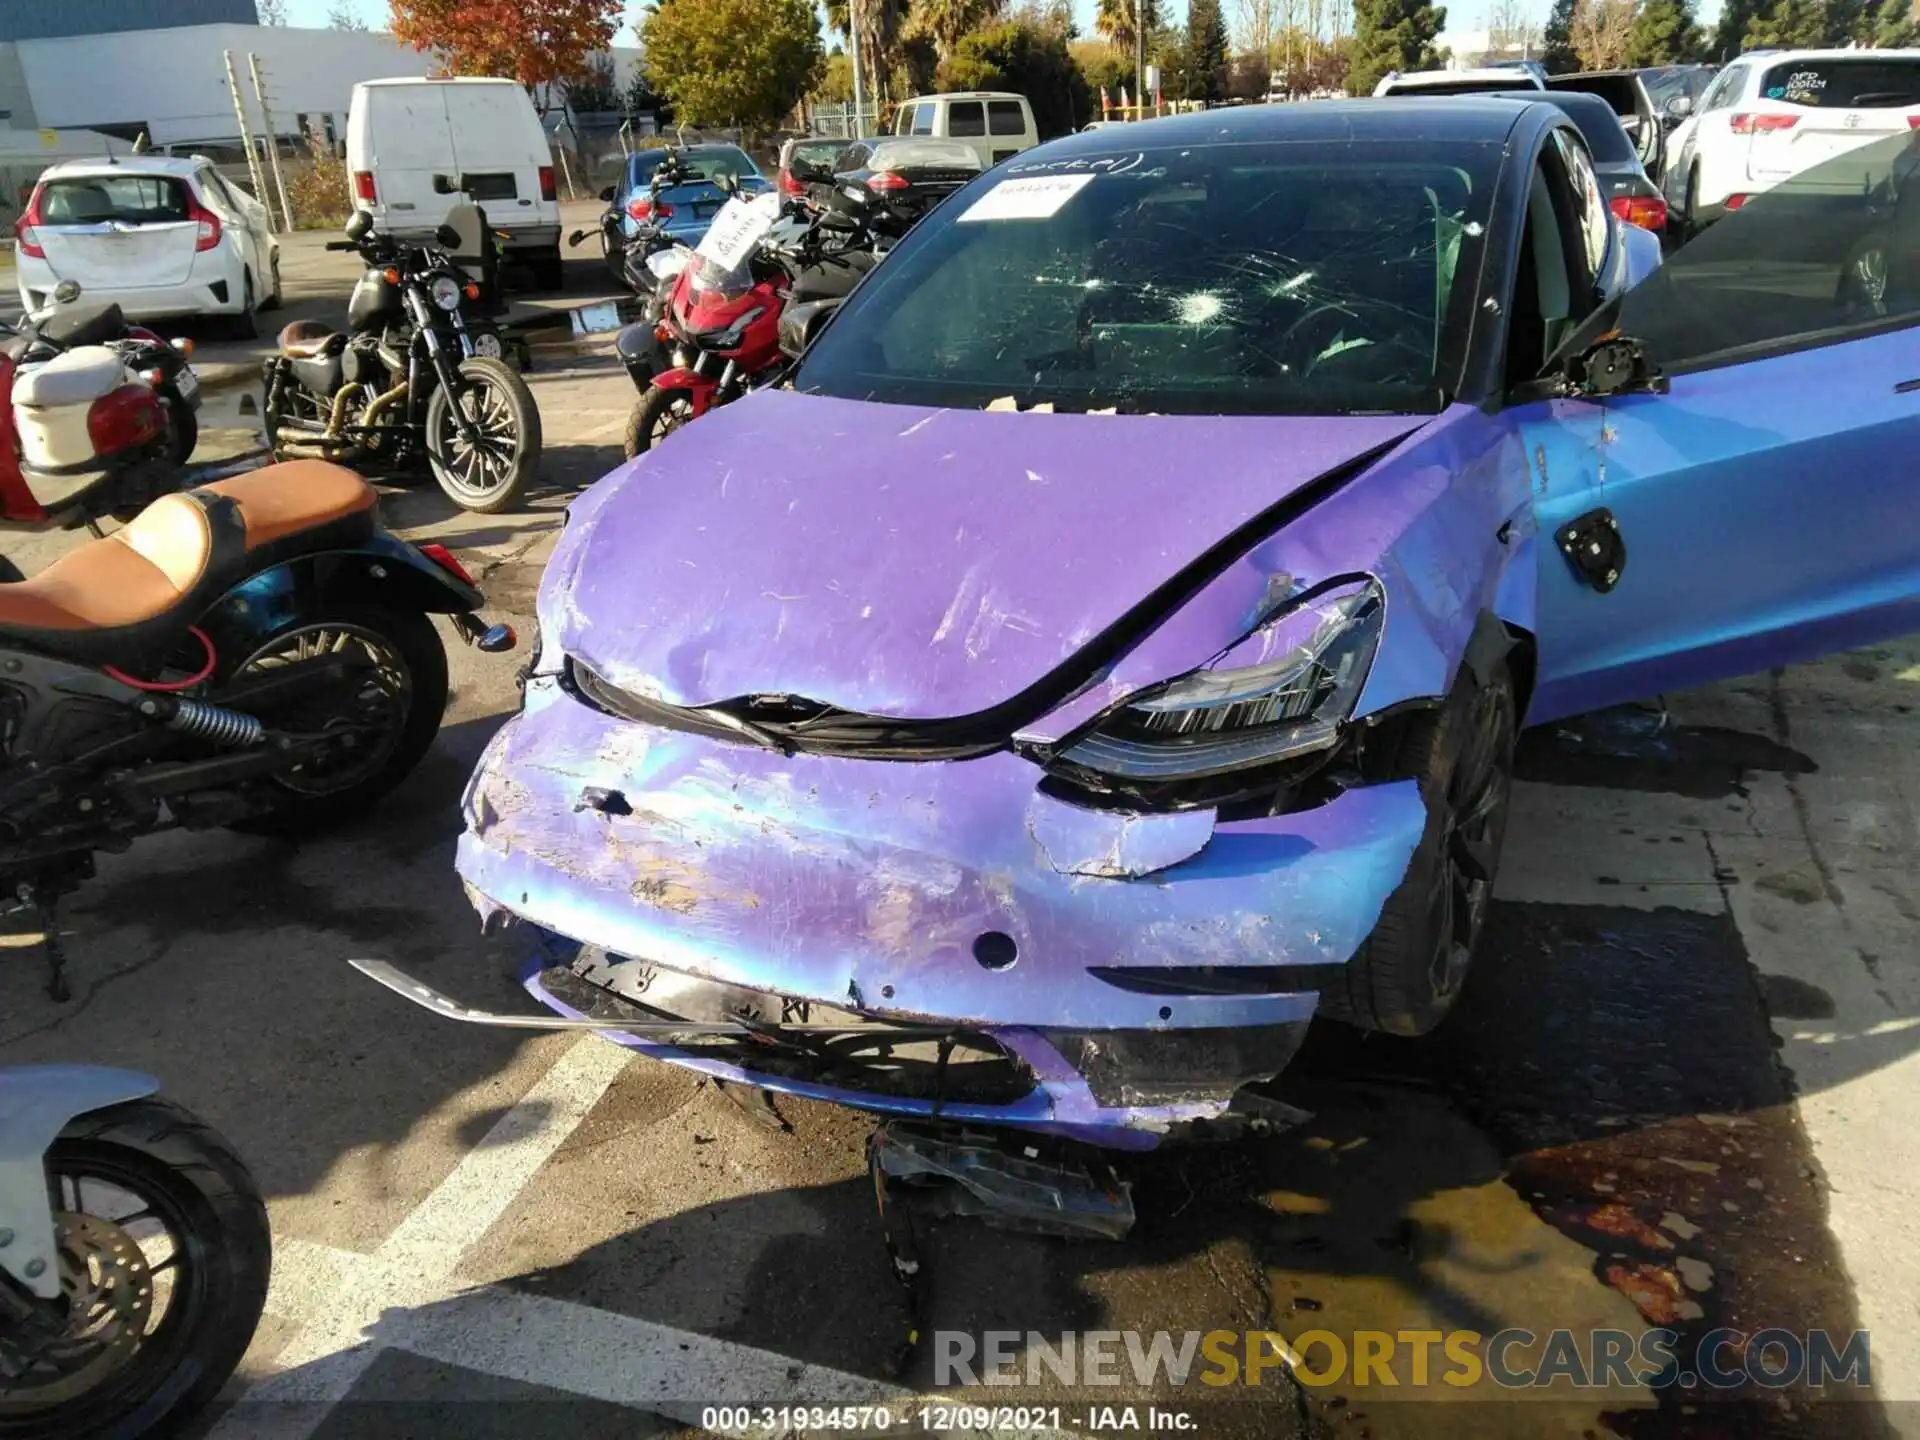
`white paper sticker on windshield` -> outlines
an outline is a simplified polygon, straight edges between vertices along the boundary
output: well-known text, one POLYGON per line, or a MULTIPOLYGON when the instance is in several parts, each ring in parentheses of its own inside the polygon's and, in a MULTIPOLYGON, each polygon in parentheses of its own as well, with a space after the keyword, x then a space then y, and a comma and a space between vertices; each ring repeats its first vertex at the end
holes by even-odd
POLYGON ((736 271, 744 265, 755 244, 770 226, 749 202, 736 198, 728 201, 721 209, 698 247, 698 253, 725 271, 736 271))
POLYGON ((1005 220, 1050 218, 1095 177, 1090 174, 1040 176, 1004 180, 970 206, 958 219, 959 223, 1005 220))

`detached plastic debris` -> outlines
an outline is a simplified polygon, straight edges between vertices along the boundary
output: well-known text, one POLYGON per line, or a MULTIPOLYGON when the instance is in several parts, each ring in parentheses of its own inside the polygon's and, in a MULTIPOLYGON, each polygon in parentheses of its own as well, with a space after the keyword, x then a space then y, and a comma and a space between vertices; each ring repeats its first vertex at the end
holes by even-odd
POLYGON ((976 1217, 999 1228, 1074 1238, 1123 1239, 1136 1221, 1129 1186, 1109 1167, 1045 1158, 1037 1145, 966 1131, 944 1135, 904 1123, 882 1125, 877 1136, 879 1166, 887 1178, 922 1185, 939 1180, 953 1182, 943 1207, 946 1213, 976 1217))

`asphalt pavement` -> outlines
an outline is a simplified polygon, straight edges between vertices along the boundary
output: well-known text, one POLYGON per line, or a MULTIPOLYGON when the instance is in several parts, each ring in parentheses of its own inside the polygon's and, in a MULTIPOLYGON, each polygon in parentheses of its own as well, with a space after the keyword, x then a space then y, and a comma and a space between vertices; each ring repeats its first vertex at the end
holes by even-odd
MULTIPOLYGON (((1272 1141, 1153 1157, 1125 1167, 1140 1220, 1124 1242, 1022 1237, 961 1218, 925 1222, 924 1344, 898 1366, 912 1316, 887 1262, 865 1164, 868 1121, 805 1101, 766 1105, 587 1038, 479 1030, 438 1020, 360 978, 346 960, 381 955, 471 1003, 517 1009, 515 934, 482 935, 451 868, 458 793, 482 744, 515 705, 514 658, 477 655, 450 640, 453 696, 440 742, 417 774, 375 814, 304 844, 222 833, 160 835, 117 857, 62 911, 76 998, 59 1007, 44 998, 36 955, 20 945, 0 970, 0 1062, 91 1061, 143 1067, 237 1142, 268 1193, 278 1252, 269 1312, 226 1410, 202 1429, 222 1437, 586 1436, 821 1428, 789 1414, 707 1414, 719 1402, 879 1406, 921 1428, 1125 1433, 1096 1404, 1146 1399, 1218 1436, 1873 1436, 1920 1425, 1920 1161, 1909 1118, 1920 1095, 1920 975, 1911 944, 1920 915, 1920 640, 1669 697, 1665 726, 1632 712, 1528 734, 1491 928, 1458 1014, 1432 1038, 1403 1042, 1320 1027, 1275 1092, 1313 1119, 1272 1141), (1042 1409, 1019 1417, 926 1414, 938 1332, 1018 1332, 1023 1356, 1069 1332, 1616 1330, 1637 1338, 1658 1325, 1695 1338, 1711 1329, 1871 1330, 1873 1394, 1746 1385, 1728 1398, 1628 1383, 1510 1393, 1410 1373, 1268 1369, 1261 1386, 1066 1387, 1042 1367, 1032 1384, 962 1394, 1042 1409)), ((632 387, 602 347, 535 360, 549 451, 544 487, 523 515, 471 518, 424 486, 387 492, 389 523, 450 544, 477 573, 496 614, 527 628, 538 573, 569 497, 613 466, 632 387)), ((344 273, 320 250, 288 252, 289 314, 338 314, 344 273)), ((1 546, 31 570, 74 540, 55 533, 1 546)), ((560 304, 604 294, 594 262, 580 260, 560 304)), ((247 430, 235 396, 209 443, 240 446, 247 430)))

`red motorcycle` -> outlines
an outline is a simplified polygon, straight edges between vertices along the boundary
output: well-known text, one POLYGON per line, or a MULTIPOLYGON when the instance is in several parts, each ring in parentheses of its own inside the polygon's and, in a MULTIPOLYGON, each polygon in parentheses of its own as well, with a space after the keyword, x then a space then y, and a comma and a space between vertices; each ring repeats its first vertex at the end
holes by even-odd
POLYGON ((780 377, 791 359, 780 344, 782 314, 802 302, 842 300, 875 261, 871 252, 822 241, 821 215, 774 192, 748 200, 737 197, 728 202, 690 260, 671 283, 654 334, 664 361, 629 417, 624 450, 630 460, 705 412, 780 377), (793 227, 784 238, 775 232, 784 220, 793 227))

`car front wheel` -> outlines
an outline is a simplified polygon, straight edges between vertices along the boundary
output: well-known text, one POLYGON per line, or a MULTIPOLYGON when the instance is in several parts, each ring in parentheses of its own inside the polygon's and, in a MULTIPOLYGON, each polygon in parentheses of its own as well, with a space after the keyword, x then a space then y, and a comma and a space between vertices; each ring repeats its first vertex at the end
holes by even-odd
POLYGON ((1322 993, 1320 1012, 1364 1029, 1411 1036, 1431 1031, 1454 1005, 1485 924, 1507 821, 1518 710, 1514 684, 1504 668, 1497 668, 1483 684, 1465 669, 1442 711, 1408 738, 1403 769, 1417 778, 1428 809, 1427 827, 1399 887, 1388 898, 1372 933, 1349 962, 1341 979, 1322 993))

